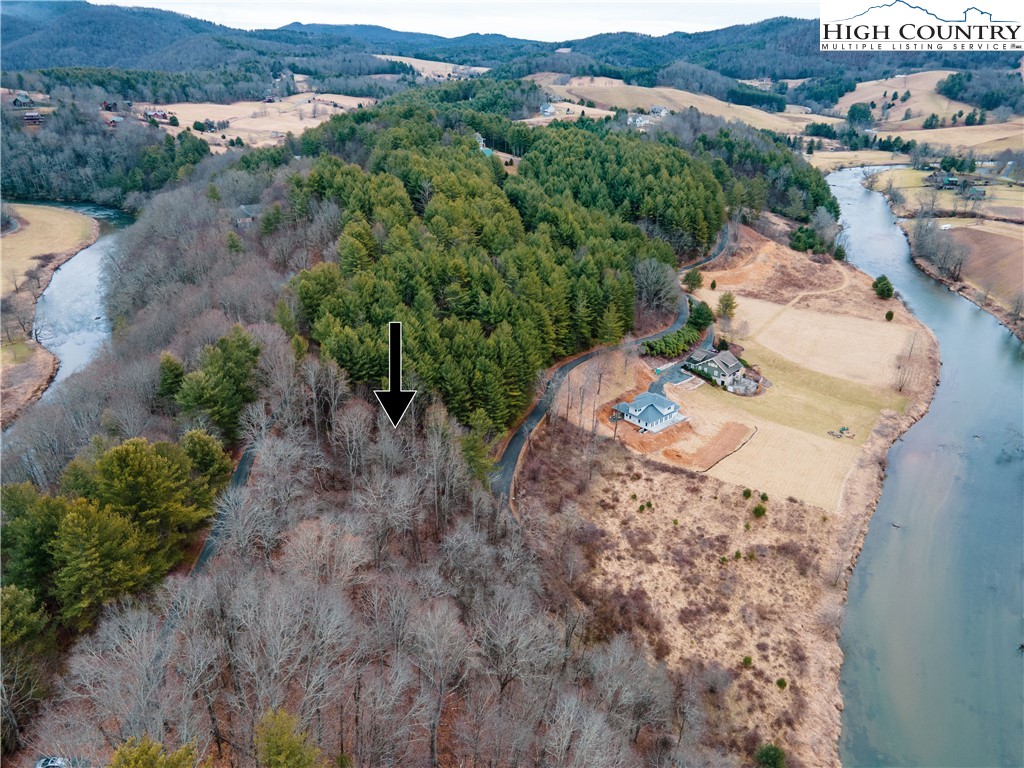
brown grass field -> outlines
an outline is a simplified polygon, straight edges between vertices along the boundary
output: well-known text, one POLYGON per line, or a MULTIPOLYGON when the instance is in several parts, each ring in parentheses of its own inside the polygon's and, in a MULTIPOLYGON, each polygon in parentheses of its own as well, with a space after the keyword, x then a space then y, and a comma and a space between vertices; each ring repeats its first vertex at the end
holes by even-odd
POLYGON ((978 154, 988 155, 997 153, 1007 149, 1019 151, 1024 150, 1024 117, 1016 116, 1004 123, 989 123, 979 126, 959 126, 924 130, 905 127, 895 123, 886 123, 878 126, 878 137, 883 138, 899 135, 906 140, 917 139, 920 143, 925 141, 935 148, 943 146, 955 149, 972 149, 978 154))
MULTIPOLYGON (((227 129, 201 134, 215 150, 223 151, 228 140, 220 138, 222 133, 229 139, 240 137, 249 146, 271 146, 280 142, 287 132, 298 134, 325 121, 333 115, 352 111, 360 105, 367 107, 375 103, 375 99, 337 94, 299 93, 272 103, 246 101, 229 104, 199 103, 179 103, 159 106, 170 114, 176 115, 180 123, 179 128, 161 124, 164 129, 175 135, 199 120, 230 121, 227 129)), ((152 105, 136 104, 136 112, 140 114, 152 105)))
POLYGON ((810 155, 805 154, 804 158, 813 166, 826 174, 839 169, 869 165, 902 165, 910 163, 910 156, 901 153, 885 152, 876 150, 838 151, 824 151, 820 150, 810 155))
POLYGON ((404 63, 413 67, 421 76, 439 79, 446 79, 449 75, 456 74, 466 76, 473 76, 482 74, 490 70, 486 67, 477 67, 401 56, 378 54, 374 54, 377 58, 404 63))
POLYGON ((922 121, 934 112, 940 117, 950 118, 961 109, 968 114, 974 107, 965 103, 949 99, 936 92, 936 84, 954 71, 952 70, 932 70, 859 83, 854 91, 841 96, 835 108, 844 116, 852 104, 876 102, 877 106, 873 111, 876 120, 881 120, 882 93, 892 94, 894 90, 900 95, 909 90, 912 96, 905 102, 897 101, 889 114, 890 124, 902 123, 902 118, 906 110, 910 109, 914 117, 905 124, 918 129, 922 121))
MULTIPOLYGON (((957 195, 954 190, 939 190, 936 199, 936 210, 941 213, 990 217, 1017 222, 1024 222, 1024 187, 999 182, 985 187, 986 197, 978 201, 968 201, 957 195)), ((905 201, 893 207, 898 216, 908 217, 913 215, 922 207, 922 201, 930 199, 931 189, 923 182, 929 172, 905 168, 881 171, 878 175, 874 188, 884 192, 891 179, 894 187, 902 193, 905 201)))
POLYGON ((969 254, 962 272, 963 278, 981 293, 989 296, 1006 309, 1011 307, 1016 296, 1024 290, 1024 225, 975 219, 940 219, 943 224, 950 224, 954 240, 966 246, 969 254))
POLYGON ((11 279, 15 278, 20 281, 28 270, 40 265, 40 258, 52 254, 64 254, 78 251, 94 238, 94 221, 89 217, 72 210, 39 205, 15 204, 14 207, 17 217, 23 221, 18 230, 0 238, 0 254, 4 284, 2 292, 6 294, 12 290, 11 279))
MULTIPOLYGON (((617 437, 632 449, 667 462, 703 471, 728 482, 759 486, 774 494, 792 496, 827 510, 837 509, 847 474, 857 460, 859 446, 869 437, 882 412, 905 410, 909 393, 927 386, 933 343, 901 305, 879 300, 871 290, 869 278, 848 265, 833 262, 818 264, 744 227, 737 252, 722 269, 705 272, 705 285, 716 279, 717 293, 703 288, 697 295, 714 305, 718 294, 729 289, 739 298, 736 316, 721 332, 744 349, 743 356, 772 383, 763 394, 749 399, 693 382, 666 388, 667 395, 679 403, 688 420, 657 435, 640 435, 629 424, 619 423, 617 437), (847 425, 851 437, 836 440, 827 433, 847 425), (893 322, 883 320, 886 309, 896 312, 893 322)), ((608 420, 613 405, 645 389, 655 366, 666 366, 665 360, 624 360, 620 353, 602 361, 600 357, 581 366, 556 400, 557 413, 588 429, 597 417, 597 432, 607 436, 616 432, 608 420), (597 391, 598 368, 602 368, 601 392, 597 391)))
POLYGON ((739 120, 757 128, 764 128, 787 134, 801 134, 808 123, 815 122, 839 122, 838 119, 818 115, 785 113, 771 113, 747 106, 733 105, 710 96, 664 87, 651 88, 627 85, 622 80, 600 77, 575 77, 567 80, 565 75, 543 72, 529 76, 547 90, 568 101, 590 100, 603 109, 623 108, 629 110, 662 105, 674 110, 682 110, 694 107, 704 113, 718 116, 728 120, 739 120))

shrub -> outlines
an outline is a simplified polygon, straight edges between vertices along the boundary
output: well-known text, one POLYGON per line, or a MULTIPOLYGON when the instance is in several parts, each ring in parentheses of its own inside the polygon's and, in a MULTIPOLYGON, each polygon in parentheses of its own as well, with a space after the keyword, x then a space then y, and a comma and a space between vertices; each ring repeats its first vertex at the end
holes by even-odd
POLYGON ((786 768, 785 753, 780 747, 770 743, 762 746, 755 752, 754 758, 756 763, 759 768, 786 768))
POLYGON ((652 509, 653 507, 652 501, 648 500, 646 503, 647 510, 648 509, 652 509))
POLYGON ((175 115, 171 115, 169 118, 169 125, 177 128, 180 124, 178 117, 175 115))
POLYGON ((753 508, 752 513, 755 518, 760 518, 764 517, 766 513, 766 507, 762 504, 758 504, 753 508))
POLYGON ((844 246, 840 244, 836 246, 833 252, 833 256, 835 260, 842 261, 846 259, 846 251, 844 246))
POLYGON ((880 275, 873 281, 872 286, 877 296, 883 299, 890 299, 894 294, 894 289, 890 281, 885 274, 880 275))
POLYGON ((193 122, 192 128, 198 132, 206 132, 206 123, 201 121, 197 120, 193 122))
POLYGON ((776 682, 777 687, 781 690, 785 690, 787 686, 787 683, 785 679, 780 677, 776 682))
POLYGON ((734 554, 734 560, 739 560, 742 558, 742 554, 740 550, 737 550, 734 554))
POLYGON ((744 530, 750 531, 750 525, 749 521, 744 523, 744 530))
POLYGON ((745 656, 742 661, 743 667, 748 668, 752 666, 752 656, 745 656))
POLYGON ((886 321, 892 321, 892 320, 894 316, 894 311, 890 310, 885 313, 885 317, 886 321))
POLYGON ((760 493, 760 498, 762 502, 767 502, 768 500, 768 494, 764 492, 760 493))
POLYGON ((716 280, 712 280, 710 286, 711 291, 712 290, 716 290, 717 286, 716 280))
POLYGON ((673 520, 673 524, 674 526, 678 526, 679 525, 679 521, 678 518, 674 518, 673 520))
POLYGON ((747 488, 745 488, 743 492, 743 499, 747 499, 751 498, 752 494, 752 493, 751 489, 747 488))
POLYGON ((721 564, 725 564, 728 562, 728 558, 724 557, 726 556, 721 556, 723 557, 720 557, 720 562, 721 564))

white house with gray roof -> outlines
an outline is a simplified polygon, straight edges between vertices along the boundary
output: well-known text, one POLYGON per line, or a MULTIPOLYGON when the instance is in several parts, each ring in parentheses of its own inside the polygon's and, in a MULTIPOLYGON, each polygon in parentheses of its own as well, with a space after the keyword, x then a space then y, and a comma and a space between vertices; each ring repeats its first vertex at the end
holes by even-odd
POLYGON ((659 432, 670 426, 686 419, 680 410, 678 404, 657 393, 648 392, 640 395, 631 403, 620 403, 614 407, 614 411, 620 414, 622 418, 646 431, 659 432))
POLYGON ((687 357, 683 364, 684 368, 697 372, 711 379, 720 386, 724 385, 729 386, 742 377, 743 366, 735 356, 727 350, 719 352, 702 348, 698 348, 687 357))

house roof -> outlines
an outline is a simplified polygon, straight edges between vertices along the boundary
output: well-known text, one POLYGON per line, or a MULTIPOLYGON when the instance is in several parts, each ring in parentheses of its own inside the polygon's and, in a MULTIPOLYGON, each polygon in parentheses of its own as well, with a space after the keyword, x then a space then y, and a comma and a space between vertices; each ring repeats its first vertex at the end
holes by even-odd
POLYGON ((236 218, 254 218, 260 214, 262 207, 260 204, 250 204, 248 205, 240 205, 236 212, 236 218))
POLYGON ((629 412, 639 412, 643 413, 646 409, 652 407, 658 410, 662 414, 668 413, 678 409, 677 404, 665 397, 659 394, 650 392, 639 394, 631 403, 619 405, 626 406, 629 412))
POLYGON ((726 350, 718 353, 715 357, 715 361, 722 369, 728 373, 735 373, 740 371, 743 366, 739 361, 730 351, 726 350))
POLYGON ((649 405, 642 411, 638 414, 636 418, 641 421, 648 422, 656 421, 664 417, 666 414, 653 405, 649 405))
POLYGON ((688 362, 701 363, 715 356, 715 352, 699 347, 693 350, 687 359, 688 362))

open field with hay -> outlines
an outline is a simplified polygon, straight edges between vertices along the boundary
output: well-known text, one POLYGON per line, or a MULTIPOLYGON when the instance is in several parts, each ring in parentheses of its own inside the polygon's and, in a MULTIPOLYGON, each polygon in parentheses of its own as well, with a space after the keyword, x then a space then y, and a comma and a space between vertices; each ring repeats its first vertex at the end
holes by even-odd
POLYGON ((933 147, 948 147, 952 149, 973 150, 978 154, 986 155, 1000 152, 1007 149, 1019 151, 1024 150, 1024 117, 1016 116, 1004 123, 987 123, 983 125, 967 126, 963 125, 927 130, 911 127, 914 121, 909 121, 906 126, 899 123, 884 123, 877 126, 879 139, 899 135, 906 140, 915 139, 920 143, 926 142, 933 147))
POLYGON ((891 102, 894 91, 901 97, 909 89, 911 96, 905 103, 897 99, 888 116, 891 122, 901 121, 906 110, 910 109, 913 115, 912 121, 907 121, 907 127, 919 128, 922 121, 933 113, 948 119, 961 110, 968 114, 974 107, 965 103, 949 99, 936 92, 936 83, 952 74, 954 70, 933 70, 858 83, 855 90, 842 96, 835 107, 843 116, 854 103, 876 103, 873 113, 876 120, 882 121, 882 104, 891 102), (883 99, 883 93, 889 94, 889 100, 883 99))
POLYGON ((623 108, 628 110, 645 109, 660 105, 679 111, 693 107, 704 113, 730 120, 738 120, 754 127, 768 129, 787 134, 800 134, 810 122, 840 122, 837 118, 809 114, 781 113, 770 113, 752 107, 730 104, 710 96, 664 87, 652 88, 625 84, 622 80, 603 77, 574 77, 544 72, 529 76, 547 90, 567 101, 575 102, 581 99, 592 101, 601 109, 623 108))
POLYGON ((950 225, 953 239, 967 248, 968 256, 962 271, 962 278, 981 293, 993 299, 1007 310, 1013 307, 1017 296, 1024 291, 1024 225, 978 219, 940 219, 940 224, 950 225))
POLYGON ((402 56, 379 54, 372 54, 378 58, 403 63, 412 67, 420 76, 437 79, 446 79, 452 75, 465 76, 476 76, 487 72, 490 68, 455 64, 446 62, 427 60, 402 56))
POLYGON ((826 174, 839 169, 864 166, 891 165, 900 165, 909 164, 911 160, 909 156, 901 153, 887 152, 876 150, 861 150, 853 151, 847 150, 835 151, 819 150, 812 154, 805 154, 804 158, 813 166, 826 174))
POLYGON ((2 292, 6 294, 12 290, 12 279, 22 280, 27 271, 40 266, 51 257, 75 253, 95 240, 94 222, 91 218, 73 210, 42 205, 14 204, 13 208, 21 223, 18 230, 0 237, 0 257, 2 257, 4 286, 2 292))
POLYGON ((279 143, 288 132, 298 135, 307 129, 318 125, 334 115, 373 105, 376 100, 366 97, 356 97, 339 94, 299 93, 271 103, 246 101, 229 104, 216 104, 207 102, 160 105, 135 104, 135 111, 140 114, 147 109, 162 109, 179 120, 179 127, 174 127, 161 122, 161 127, 174 135, 192 126, 195 121, 228 121, 228 128, 199 134, 217 151, 223 151, 228 140, 240 137, 248 146, 271 146, 279 143))

